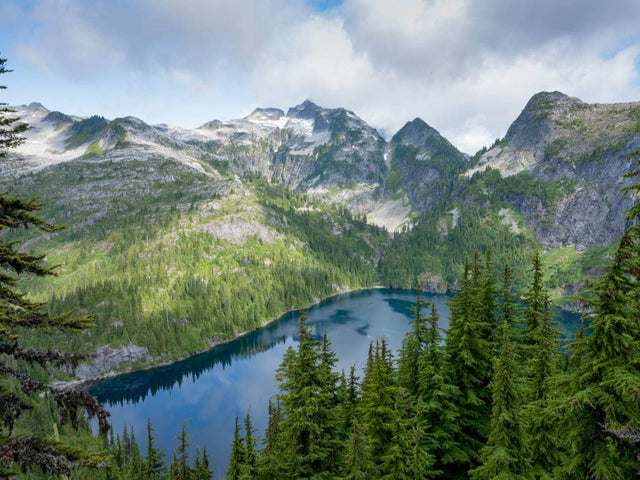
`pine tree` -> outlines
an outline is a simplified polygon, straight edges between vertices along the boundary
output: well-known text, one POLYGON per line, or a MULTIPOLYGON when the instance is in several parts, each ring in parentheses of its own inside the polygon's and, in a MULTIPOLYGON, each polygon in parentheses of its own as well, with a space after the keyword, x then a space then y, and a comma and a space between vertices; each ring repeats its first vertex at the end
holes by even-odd
MULTIPOLYGON (((629 212, 626 219, 635 222, 623 235, 610 266, 605 274, 593 284, 591 290, 592 298, 586 302, 592 311, 585 316, 589 324, 590 335, 585 338, 581 351, 584 358, 571 377, 571 393, 563 405, 566 413, 564 427, 571 444, 570 455, 562 470, 564 478, 592 478, 598 480, 618 480, 635 478, 640 470, 640 334, 638 319, 640 315, 640 274, 640 231, 637 222, 640 217, 640 207, 637 203, 629 212)), ((637 194, 640 186, 636 185, 626 190, 637 194)), ((634 177, 640 175, 640 171, 635 171, 627 176, 634 177)), ((634 154, 640 156, 640 151, 634 154)))
POLYGON ((434 469, 444 473, 450 470, 449 466, 466 459, 466 455, 456 441, 459 430, 458 417, 459 415, 456 400, 459 396, 459 390, 451 382, 446 365, 446 353, 442 341, 441 330, 439 326, 439 317, 435 304, 432 302, 430 315, 427 320, 428 326, 425 350, 419 361, 419 383, 420 405, 425 425, 432 439, 430 450, 435 456, 436 462, 434 469))
POLYGON ((232 444, 228 467, 226 473, 228 480, 240 480, 242 473, 242 467, 244 464, 244 443, 242 438, 240 435, 240 429, 238 417, 236 417, 232 444))
POLYGON ((147 453, 144 465, 144 473, 143 478, 146 480, 157 480, 165 478, 167 472, 167 468, 163 460, 164 452, 159 448, 154 446, 154 438, 152 434, 153 429, 149 418, 148 420, 147 427, 147 453))
POLYGON ((493 399, 491 421, 491 429, 486 444, 480 452, 480 465, 470 472, 470 480, 492 480, 496 479, 525 480, 529 478, 528 473, 530 469, 522 410, 524 395, 518 377, 512 328, 507 317, 503 317, 499 334, 502 338, 502 344, 499 355, 495 361, 494 375, 492 383, 492 391, 493 399))
POLYGON ((172 480, 191 480, 192 474, 189 464, 189 460, 188 447, 191 445, 187 439, 189 435, 186 429, 187 422, 186 420, 182 422, 181 432, 176 437, 179 443, 179 444, 174 453, 174 458, 171 467, 172 480))
POLYGON ((425 319, 423 311, 427 306, 427 303, 422 299, 420 286, 416 290, 416 305, 410 309, 413 311, 412 325, 412 329, 406 334, 399 354, 398 371, 398 385, 406 389, 413 397, 417 396, 419 385, 419 359, 424 350, 426 331, 425 319))
MULTIPOLYGON (((15 469, 36 466, 54 475, 69 475, 75 466, 106 466, 109 459, 100 454, 90 452, 30 433, 20 432, 20 420, 24 412, 32 408, 32 403, 37 401, 38 395, 48 395, 58 404, 61 423, 71 423, 75 429, 79 426, 80 410, 84 409, 89 417, 97 417, 100 431, 105 435, 108 430, 107 413, 97 401, 84 390, 77 388, 58 389, 36 380, 27 373, 11 366, 22 362, 34 369, 75 365, 85 356, 54 351, 44 351, 20 347, 20 334, 24 331, 45 331, 58 330, 70 332, 80 332, 93 326, 93 318, 70 315, 50 316, 45 304, 30 300, 27 295, 18 291, 18 280, 27 276, 55 276, 55 269, 44 265, 45 256, 25 253, 19 242, 8 242, 2 239, 8 231, 15 231, 32 226, 46 233, 54 232, 62 228, 34 215, 43 206, 34 199, 25 201, 0 192, 0 309, 0 374, 0 476, 15 475, 15 469)), ((24 141, 19 135, 27 129, 4 103, 0 103, 0 160, 6 156, 7 149, 15 147, 24 141)), ((5 67, 6 59, 0 59, 0 74, 10 72, 5 67)))
POLYGON ((249 411, 248 410, 244 420, 244 428, 245 432, 244 441, 244 451, 243 462, 240 468, 241 473, 240 478, 244 480, 249 480, 255 478, 257 471, 257 455, 256 450, 257 438, 254 437, 255 430, 253 428, 249 411))
POLYGON ((458 449, 454 463, 450 464, 446 474, 453 478, 466 478, 467 471, 477 465, 479 451, 485 442, 490 429, 490 408, 491 402, 489 385, 492 368, 492 350, 490 341, 485 337, 488 327, 480 312, 479 304, 482 297, 482 269, 477 254, 472 266, 466 261, 463 276, 460 280, 461 288, 456 292, 450 302, 450 325, 447 336, 446 347, 448 362, 448 377, 459 394, 455 401, 458 415, 457 421, 458 427, 455 440, 458 449))

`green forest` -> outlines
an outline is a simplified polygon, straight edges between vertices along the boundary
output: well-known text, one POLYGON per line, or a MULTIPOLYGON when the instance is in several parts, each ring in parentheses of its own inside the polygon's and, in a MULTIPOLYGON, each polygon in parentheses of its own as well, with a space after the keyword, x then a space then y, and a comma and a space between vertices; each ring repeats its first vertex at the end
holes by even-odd
MULTIPOLYGON (((574 479, 627 480, 640 475, 640 204, 628 211, 628 228, 617 245, 553 263, 546 284, 544 263, 565 256, 557 250, 541 254, 531 232, 515 234, 500 220, 497 208, 484 209, 470 201, 445 237, 430 227, 449 214, 450 204, 438 205, 412 228, 393 237, 342 207, 316 203, 304 195, 255 177, 247 188, 231 181, 191 175, 185 170, 154 192, 153 203, 128 199, 110 209, 98 204, 84 206, 95 219, 81 226, 81 214, 67 212, 62 197, 47 206, 37 198, 25 199, 20 189, 0 196, 0 478, 144 480, 257 479, 464 479, 475 480, 574 479), (157 446, 152 423, 147 424, 146 439, 136 439, 133 430, 112 431, 106 410, 81 385, 53 386, 52 379, 64 377, 99 345, 143 344, 154 354, 171 351, 170 362, 257 327, 291 308, 308 305, 344 289, 383 284, 408 287, 423 284, 425 272, 439 275, 447 285, 455 284, 450 297, 450 326, 445 335, 438 327, 439 312, 417 292, 411 328, 398 352, 391 351, 383 337, 371 343, 363 375, 335 370, 337 359, 328 337, 315 341, 302 313, 297 334, 299 343, 286 352, 274 376, 280 392, 268 402, 269 424, 264 433, 254 430, 250 412, 236 420, 229 464, 225 471, 213 471, 206 449, 191 448, 187 420, 176 434, 177 449, 165 456, 157 446), (583 276, 607 258, 605 271, 582 290, 583 323, 575 338, 563 341, 550 313, 554 287, 583 276), (259 216, 262 228, 241 244, 212 234, 224 218, 240 223, 259 216), (69 228, 47 219, 66 217, 69 228)), ((490 170, 461 183, 470 198, 479 199, 506 191, 556 201, 559 194, 575 188, 570 182, 536 183, 522 173, 503 183, 490 170)), ((75 165, 61 168, 47 184, 35 173, 26 182, 53 193, 63 177, 70 185, 84 175, 106 175, 110 181, 122 173, 111 163, 97 165, 90 154, 75 165)), ((20 142, 27 126, 0 104, 0 162, 20 142)), ((80 144, 106 125, 100 116, 78 124, 70 143, 80 144)), ((139 186, 168 159, 133 162, 139 186)), ((626 189, 632 196, 640 193, 639 185, 626 189)), ((0 74, 9 72, 0 58, 0 74)), ((626 176, 638 178, 640 169, 626 176)))

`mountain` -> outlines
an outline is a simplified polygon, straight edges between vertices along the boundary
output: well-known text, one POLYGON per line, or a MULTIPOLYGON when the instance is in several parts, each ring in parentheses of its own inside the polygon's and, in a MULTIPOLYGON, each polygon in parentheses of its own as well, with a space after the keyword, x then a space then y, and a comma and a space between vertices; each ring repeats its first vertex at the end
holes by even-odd
POLYGON ((621 189, 631 184, 632 180, 622 177, 634 168, 627 158, 630 153, 640 149, 640 136, 637 131, 640 120, 640 102, 621 104, 587 104, 558 92, 543 92, 532 97, 522 112, 510 127, 503 140, 481 156, 477 166, 466 175, 488 168, 497 169, 503 177, 528 177, 542 185, 564 185, 562 193, 553 198, 531 195, 515 190, 502 192, 500 196, 518 210, 533 230, 543 248, 550 249, 573 244, 580 252, 591 247, 609 245, 620 237, 625 225, 625 212, 633 203, 631 198, 621 193, 621 189))
MULTIPOLYGON (((69 348, 86 351, 108 344, 115 348, 132 344, 146 348, 154 363, 194 353, 259 325, 295 306, 303 306, 340 291, 379 284, 409 288, 419 281, 427 290, 446 291, 459 278, 464 258, 490 249, 494 265, 510 264, 515 270, 516 286, 526 285, 530 254, 540 248, 557 301, 564 304, 612 250, 625 225, 624 212, 632 202, 619 191, 633 181, 622 177, 634 167, 626 157, 640 147, 640 103, 591 105, 557 92, 534 94, 501 141, 469 158, 419 117, 405 124, 388 142, 353 112, 340 108, 325 109, 308 100, 286 110, 260 107, 244 118, 227 121, 213 120, 195 129, 148 124, 132 116, 110 120, 96 115, 85 119, 49 110, 37 103, 13 108, 31 126, 25 143, 7 157, 0 173, 0 188, 26 197, 41 195, 46 218, 69 228, 43 237, 28 231, 15 238, 36 252, 45 251, 51 263, 64 265, 54 281, 36 279, 22 285, 36 298, 49 302, 54 313, 74 308, 96 315, 98 329, 69 348)), ((56 339, 32 338, 33 343, 45 347, 56 339)))

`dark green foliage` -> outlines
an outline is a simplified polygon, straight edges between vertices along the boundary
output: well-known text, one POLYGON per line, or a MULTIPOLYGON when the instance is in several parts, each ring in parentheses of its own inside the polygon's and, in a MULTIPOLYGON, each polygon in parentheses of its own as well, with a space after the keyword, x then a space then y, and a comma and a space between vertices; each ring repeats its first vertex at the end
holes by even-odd
POLYGON ((186 430, 186 421, 183 421, 181 431, 176 438, 180 442, 174 453, 173 461, 172 461, 170 469, 170 476, 171 480, 190 480, 192 476, 192 472, 189 463, 189 459, 188 448, 191 444, 187 441, 188 434, 186 430))
MULTIPOLYGON (((605 275, 593 284, 590 299, 586 302, 592 309, 586 316, 589 334, 576 346, 581 358, 576 370, 571 376, 570 394, 562 405, 571 447, 569 461, 561 468, 565 478, 624 479, 635 477, 640 469, 640 461, 638 454, 640 443, 640 330, 638 322, 639 307, 638 301, 640 262, 640 230, 635 222, 623 235, 612 262, 605 275)), ((640 209, 636 204, 628 213, 628 219, 637 221, 640 209)), ((636 193, 640 188, 636 185, 627 190, 636 193)), ((639 171, 634 171, 629 176, 636 177, 639 171)))
POLYGON ((152 428, 150 420, 148 420, 147 427, 147 455, 144 464, 143 480, 158 480, 164 478, 167 472, 167 469, 163 459, 165 453, 159 448, 154 446, 154 438, 152 434, 152 428))
POLYGON ((477 464, 479 450, 484 443, 489 432, 489 423, 491 399, 488 386, 492 376, 492 351, 491 344, 486 336, 489 326, 482 316, 482 305, 478 302, 482 297, 485 275, 477 255, 473 264, 466 264, 463 276, 460 280, 461 289, 455 292, 450 304, 451 319, 446 342, 446 346, 449 363, 449 378, 460 394, 456 400, 459 416, 457 422, 459 430, 456 434, 456 441, 463 449, 463 455, 456 464, 451 467, 456 476, 477 464))
MULTIPOLYGON (((28 277, 48 277, 56 275, 56 268, 45 265, 45 254, 27 254, 20 242, 7 240, 7 232, 14 232, 32 226, 37 232, 52 233, 62 228, 34 215, 43 206, 35 199, 24 201, 18 197, 0 193, 0 305, 0 446, 0 476, 14 475, 17 466, 24 472, 33 467, 54 475, 69 475, 74 468, 106 466, 108 457, 68 445, 60 441, 57 424, 71 424, 76 430, 84 419, 81 409, 91 417, 98 417, 100 431, 104 434, 109 428, 106 419, 108 414, 96 400, 84 391, 76 388, 56 389, 47 384, 47 369, 78 363, 83 356, 56 351, 25 348, 22 344, 23 338, 33 332, 48 333, 63 331, 78 333, 93 325, 92 318, 65 313, 50 316, 45 303, 34 301, 18 289, 19 280, 28 277), (54 434, 46 439, 43 431, 34 431, 23 421, 46 401, 45 396, 54 400, 59 412, 52 421, 56 423, 54 434), (36 380, 35 374, 39 375, 44 381, 36 380)), ((26 129, 26 125, 13 125, 19 120, 11 115, 11 110, 3 107, 0 111, 0 159, 5 156, 7 150, 22 143, 19 133, 26 129)), ((8 72, 4 59, 0 59, 0 74, 8 72)))
MULTIPOLYGON (((500 350, 494 366, 494 376, 492 382, 492 402, 491 429, 485 445, 480 451, 480 465, 469 472, 471 480, 485 480, 502 479, 525 480, 529 478, 530 466, 524 427, 525 421, 522 409, 524 398, 523 388, 516 359, 516 349, 513 341, 514 329, 508 315, 502 317, 498 336, 501 340, 500 350)), ((509 278, 505 272, 505 290, 507 290, 509 278)))
POLYGON ((92 117, 75 122, 70 128, 69 130, 71 134, 67 139, 65 143, 67 148, 76 148, 82 145, 99 139, 103 134, 108 124, 107 120, 100 116, 92 116, 92 117))
POLYGON ((319 472, 329 475, 337 468, 337 460, 333 450, 337 427, 336 407, 334 403, 337 375, 331 374, 330 369, 335 361, 326 341, 322 345, 313 340, 310 329, 306 324, 306 317, 302 311, 297 335, 299 342, 297 351, 289 346, 276 376, 281 392, 279 398, 282 409, 282 416, 277 443, 278 457, 282 464, 283 478, 311 478, 319 472))

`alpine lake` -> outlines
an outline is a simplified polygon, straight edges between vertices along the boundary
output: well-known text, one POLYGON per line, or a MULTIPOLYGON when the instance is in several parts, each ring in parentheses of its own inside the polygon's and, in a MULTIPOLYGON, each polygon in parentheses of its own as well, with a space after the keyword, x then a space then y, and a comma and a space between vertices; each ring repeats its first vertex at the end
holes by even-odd
MULTIPOLYGON (((268 400, 278 392, 274 377, 287 348, 298 344, 296 335, 300 313, 295 311, 288 313, 264 327, 174 364, 117 376, 92 385, 90 392, 102 402, 111 413, 110 421, 115 434, 122 434, 123 428, 132 429, 142 451, 146 454, 146 425, 149 418, 153 426, 156 445, 163 448, 167 463, 178 443, 176 437, 186 419, 193 456, 196 448, 206 447, 216 478, 224 478, 230 452, 236 415, 241 422, 249 408, 256 433, 262 435, 267 424, 268 400)), ((338 358, 337 369, 347 372, 355 364, 357 375, 361 377, 370 343, 384 337, 394 353, 400 348, 413 314, 410 309, 415 305, 415 291, 407 290, 374 288, 334 296, 305 310, 309 325, 316 339, 321 340, 325 332, 338 358)), ((553 312, 563 334, 572 336, 580 324, 580 315, 559 310, 553 312)), ((445 331, 449 324, 449 312, 446 295, 422 294, 426 302, 435 302, 440 318, 440 325, 445 331)))

